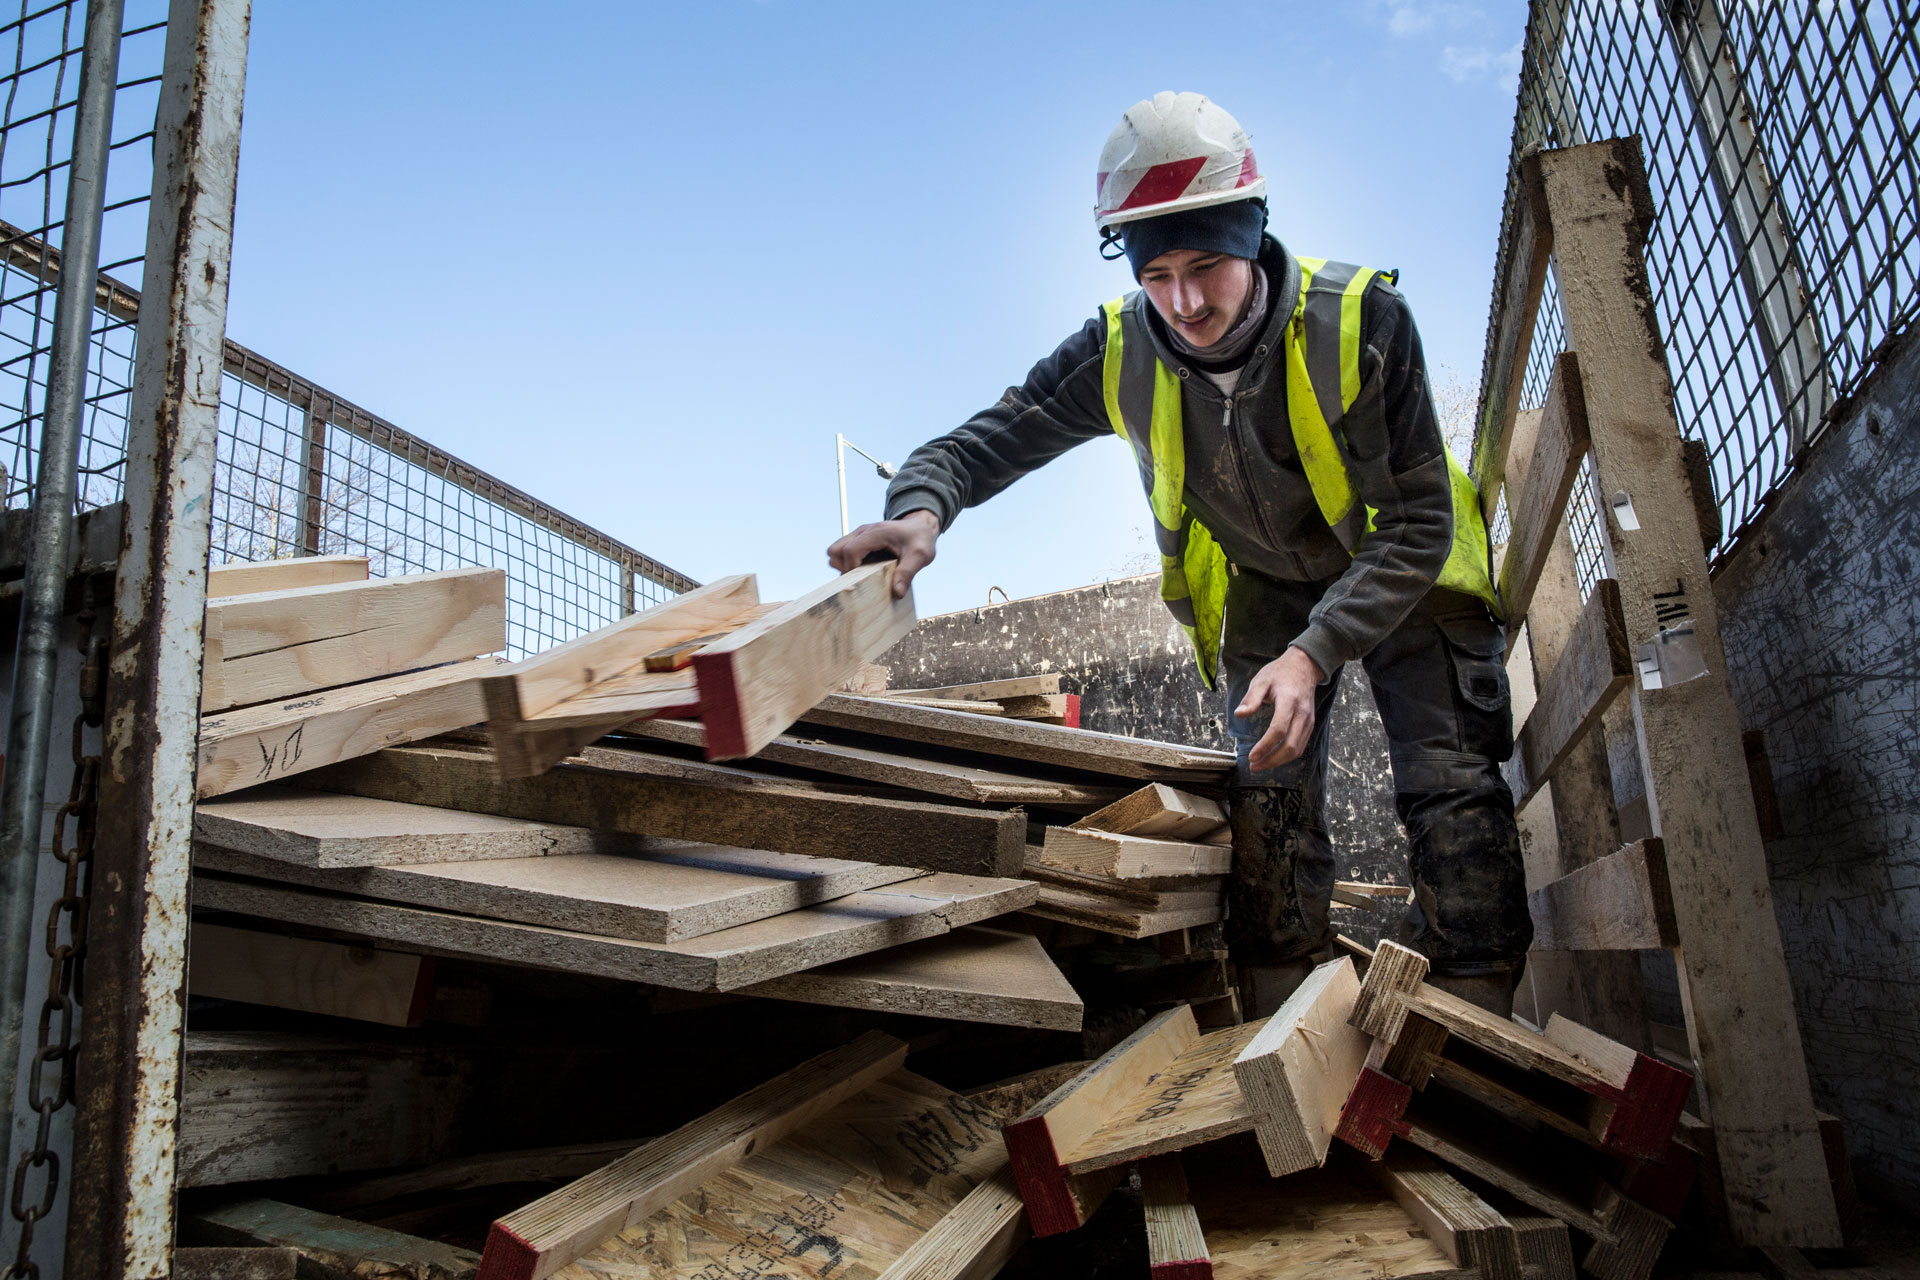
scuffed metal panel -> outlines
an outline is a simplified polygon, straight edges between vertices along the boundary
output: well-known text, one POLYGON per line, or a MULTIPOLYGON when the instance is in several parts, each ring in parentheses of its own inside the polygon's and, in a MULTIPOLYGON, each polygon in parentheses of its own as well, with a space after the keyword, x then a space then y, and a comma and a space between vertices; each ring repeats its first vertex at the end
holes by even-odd
POLYGON ((1920 1067, 1920 814, 1920 582, 1920 339, 1911 333, 1828 432, 1765 522, 1716 579, 1729 672, 1745 729, 1765 731, 1784 834, 1766 843, 1770 875, 1818 1103, 1841 1117, 1861 1177, 1909 1201, 1920 1198, 1920 1098, 1910 1086, 1920 1067))
MULTIPOLYGON (((1208 691, 1201 682, 1185 634, 1160 601, 1157 575, 1145 575, 924 619, 878 661, 890 668, 891 688, 933 687, 1036 673, 1060 673, 1065 690, 1081 695, 1082 727, 1103 732, 1228 749, 1224 695, 1208 691)), ((1354 663, 1343 679, 1333 715, 1327 808, 1337 867, 1342 877, 1407 883, 1407 847, 1394 808, 1385 738, 1360 666, 1354 663)))

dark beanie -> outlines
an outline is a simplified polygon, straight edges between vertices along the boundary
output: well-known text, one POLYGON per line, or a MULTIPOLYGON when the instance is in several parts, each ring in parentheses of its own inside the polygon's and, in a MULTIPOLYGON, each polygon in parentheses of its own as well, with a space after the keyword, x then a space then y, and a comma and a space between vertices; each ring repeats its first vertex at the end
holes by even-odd
POLYGON ((1164 253, 1180 249, 1222 253, 1245 259, 1257 259, 1267 219, 1266 203, 1255 198, 1178 211, 1121 225, 1123 247, 1137 280, 1146 265, 1164 253))

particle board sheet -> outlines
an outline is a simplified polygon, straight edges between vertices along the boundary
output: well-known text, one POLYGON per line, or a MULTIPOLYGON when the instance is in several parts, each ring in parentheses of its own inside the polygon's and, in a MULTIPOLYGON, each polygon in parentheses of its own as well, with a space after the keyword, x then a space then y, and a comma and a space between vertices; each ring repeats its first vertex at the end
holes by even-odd
POLYGON ((1084 1010, 1083 1001, 1035 937, 1027 933, 984 926, 970 926, 951 933, 747 987, 739 993, 800 1002, 1037 1029, 1080 1031, 1084 1010))
POLYGON ((512 859, 581 853, 637 851, 648 845, 645 837, 393 801, 267 785, 199 804, 195 810, 194 838, 198 842, 295 865, 320 868, 408 865, 490 859, 512 859))
POLYGON ((981 717, 967 713, 900 705, 889 699, 834 694, 800 717, 803 722, 891 738, 1074 769, 1106 776, 1223 785, 1235 764, 1232 753, 1025 721, 981 717))
MULTIPOLYGON (((918 757, 911 753, 829 741, 800 734, 779 735, 753 755, 752 760, 981 803, 1033 805, 1072 809, 1106 805, 1121 793, 1117 787, 1077 781, 1056 780, 970 764, 918 757)), ((687 720, 662 718, 625 726, 628 736, 705 749, 705 732, 699 724, 687 720)))
POLYGON ((1030 905, 1037 889, 1025 882, 938 872, 676 943, 648 943, 412 907, 201 871, 193 876, 194 906, 323 928, 394 943, 425 953, 497 961, 697 991, 725 991, 940 934, 1030 905))
POLYGON ((678 942, 917 877, 915 869, 718 846, 655 842, 649 852, 630 855, 583 853, 554 857, 334 869, 299 868, 207 845, 195 846, 194 866, 260 879, 275 879, 380 900, 644 942, 678 942))
POLYGON ((978 701, 997 702, 1004 699, 1056 695, 1062 693, 1060 673, 1052 673, 994 679, 958 685, 918 689, 887 690, 883 695, 892 698, 978 701))
POLYGON ((578 761, 563 764, 538 777, 500 781, 485 753, 447 746, 402 749, 327 769, 309 782, 313 788, 612 831, 832 857, 855 850, 872 861, 965 873, 1011 874, 1019 871, 1027 825, 1023 814, 949 804, 884 798, 642 751, 585 748, 578 761))
POLYGON ((1156 936, 1221 921, 1227 912, 1224 899, 1218 891, 1199 895, 1207 901, 1171 907, 1145 907, 1055 885, 1041 883, 1038 902, 1026 911, 1030 915, 1134 939, 1156 936))
POLYGON ((937 1226, 965 1197, 1004 1166, 997 1113, 902 1070, 706 1182, 692 1192, 552 1274, 565 1280, 607 1280, 611 1277, 647 1277, 651 1280, 708 1280, 734 1276, 783 1277, 792 1280, 840 1280, 883 1273, 937 1226))
POLYGON ((205 618, 205 651, 201 708, 203 713, 279 700, 318 690, 497 652, 505 648, 505 571, 498 569, 458 569, 358 582, 346 582, 219 598, 208 602, 205 618))

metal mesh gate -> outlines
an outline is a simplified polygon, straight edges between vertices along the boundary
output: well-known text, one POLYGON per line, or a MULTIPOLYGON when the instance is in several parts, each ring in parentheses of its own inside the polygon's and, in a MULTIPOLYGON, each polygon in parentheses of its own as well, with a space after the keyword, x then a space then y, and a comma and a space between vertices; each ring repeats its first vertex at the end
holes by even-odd
MULTIPOLYGON (((1914 5, 1888 0, 1727 3, 1723 0, 1535 0, 1526 33, 1499 256, 1502 271, 1513 248, 1519 160, 1527 150, 1632 134, 1640 137, 1657 212, 1645 250, 1656 310, 1667 344, 1681 429, 1707 444, 1726 532, 1719 549, 1723 555, 1755 520, 1811 443, 1920 309, 1920 174, 1913 141, 1920 128, 1920 54, 1914 5)), ((1527 372, 1522 406, 1538 407, 1565 336, 1550 275, 1527 372)), ((1597 570, 1590 486, 1581 485, 1572 517, 1587 583, 1597 570)))

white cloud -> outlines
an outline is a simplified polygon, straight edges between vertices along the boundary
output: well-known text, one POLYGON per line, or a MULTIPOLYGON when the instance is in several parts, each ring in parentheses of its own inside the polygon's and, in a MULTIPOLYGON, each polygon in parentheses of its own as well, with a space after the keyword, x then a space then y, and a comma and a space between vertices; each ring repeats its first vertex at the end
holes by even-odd
POLYGON ((1417 36, 1439 28, 1457 30, 1482 20, 1485 14, 1479 9, 1470 5, 1444 2, 1434 3, 1409 3, 1404 0, 1396 0, 1383 6, 1375 5, 1375 11, 1385 8, 1385 24, 1390 35, 1399 38, 1417 36))
POLYGON ((1522 60, 1522 44, 1516 43, 1510 48, 1503 51, 1484 46, 1466 47, 1449 46, 1442 49, 1441 70, 1456 83, 1465 84, 1480 82, 1490 83, 1504 94, 1516 93, 1522 60))

